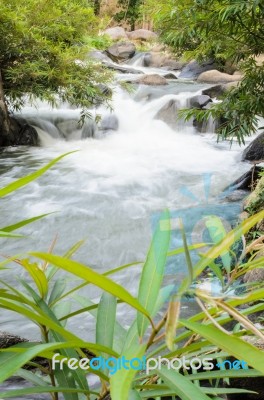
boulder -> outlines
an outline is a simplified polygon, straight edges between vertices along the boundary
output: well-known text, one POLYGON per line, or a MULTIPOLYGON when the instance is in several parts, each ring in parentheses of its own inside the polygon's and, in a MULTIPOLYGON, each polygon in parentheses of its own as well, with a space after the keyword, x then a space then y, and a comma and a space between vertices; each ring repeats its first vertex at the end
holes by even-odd
POLYGON ((10 134, 7 136, 0 136, 0 146, 18 146, 22 145, 29 146, 36 146, 39 145, 38 134, 35 128, 27 123, 27 121, 22 118, 18 117, 10 117, 10 134))
POLYGON ((155 119, 161 120, 173 128, 176 126, 177 122, 177 117, 178 105, 176 101, 176 100, 171 99, 173 100, 171 100, 161 108, 155 116, 155 119))
POLYGON ((96 50, 89 52, 88 57, 89 57, 97 61, 106 62, 112 62, 112 61, 104 52, 96 50))
POLYGON ((159 43, 157 44, 158 43, 154 44, 151 48, 151 51, 154 52, 164 52, 166 50, 166 46, 163 44, 159 43))
POLYGON ((167 79, 157 74, 151 74, 149 75, 145 75, 141 77, 135 81, 133 82, 140 84, 155 86, 166 85, 168 84, 167 79))
POLYGON ((172 73, 168 73, 164 75, 164 78, 169 79, 177 79, 176 75, 172 73))
POLYGON ((216 68, 215 62, 212 60, 207 61, 202 63, 198 63, 197 61, 193 60, 185 66, 182 70, 180 76, 179 74, 179 78, 192 79, 197 79, 199 75, 206 71, 213 70, 216 68))
POLYGON ((264 160, 264 133, 261 133, 257 138, 252 141, 249 145, 243 152, 242 157, 242 161, 248 161, 257 163, 261 161, 263 162, 264 160))
POLYGON ((6 332, 0 331, 0 349, 3 349, 16 345, 16 344, 28 342, 29 341, 25 339, 20 337, 6 332))
POLYGON ((198 82, 211 83, 227 83, 232 82, 239 81, 243 78, 242 77, 241 75, 231 75, 224 73, 221 72, 215 69, 211 69, 200 74, 197 79, 198 82))
POLYGON ((144 73, 140 70, 135 69, 131 67, 126 67, 111 63, 104 63, 107 68, 121 73, 130 74, 142 74, 144 73))
POLYGON ((208 103, 212 102, 211 98, 207 95, 197 95, 190 98, 190 107, 192 108, 201 109, 205 107, 208 103))
POLYGON ((119 127, 119 122, 117 116, 113 114, 109 114, 109 115, 103 117, 101 121, 100 122, 100 127, 99 125, 100 130, 105 131, 110 131, 108 130, 117 131, 119 127))
POLYGON ((142 64, 146 67, 150 67, 159 68, 166 67, 171 70, 180 70, 187 64, 183 62, 175 60, 171 56, 167 55, 163 52, 153 52, 153 51, 145 54, 144 59, 144 64, 142 64))
POLYGON ((255 187, 258 180, 259 180, 260 176, 259 174, 264 170, 261 167, 255 166, 241 176, 226 188, 225 188, 224 192, 231 192, 235 190, 244 190, 251 191, 253 187, 255 187))
POLYGON ((159 36, 155 33, 149 30, 143 29, 138 29, 134 31, 132 31, 127 33, 128 38, 131 40, 138 40, 149 41, 153 41, 157 39, 158 37, 159 36))
POLYGON ((113 28, 109 28, 104 31, 104 34, 108 35, 112 40, 128 39, 128 36, 124 28, 122 27, 111 27, 113 28))
POLYGON ((224 89, 224 85, 222 85, 218 84, 220 85, 215 85, 209 88, 203 90, 202 93, 204 95, 206 95, 210 97, 211 98, 218 98, 222 96, 225 92, 224 89))
POLYGON ((136 51, 136 48, 134 44, 130 42, 124 41, 123 42, 117 43, 109 47, 106 51, 107 55, 114 61, 116 62, 125 61, 133 57, 136 51))

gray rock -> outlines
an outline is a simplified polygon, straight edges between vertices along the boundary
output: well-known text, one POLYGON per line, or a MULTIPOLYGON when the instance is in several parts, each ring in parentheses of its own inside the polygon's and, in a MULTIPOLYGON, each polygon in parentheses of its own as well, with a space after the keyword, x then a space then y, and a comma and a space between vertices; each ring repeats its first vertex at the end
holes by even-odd
POLYGON ((24 343, 29 341, 16 335, 11 334, 6 332, 0 331, 0 347, 1 349, 10 347, 20 343, 24 343))
POLYGON ((258 162, 264 161, 264 133, 261 133, 257 138, 252 141, 249 145, 243 152, 242 157, 242 161, 247 161, 259 163, 258 162))
POLYGON ((135 82, 141 84, 155 86, 163 85, 167 85, 168 84, 167 80, 163 77, 157 74, 153 74, 149 75, 145 75, 136 80, 135 82))
POLYGON ((147 52, 149 53, 145 53, 143 66, 148 67, 161 68, 168 67, 169 70, 181 70, 186 64, 186 63, 172 59, 172 57, 167 55, 162 52, 147 52))
POLYGON ((169 70, 173 70, 177 71, 181 70, 186 66, 186 62, 178 61, 170 59, 168 59, 164 61, 164 67, 168 67, 169 70))
POLYGON ((144 29, 137 29, 139 30, 132 31, 127 33, 128 36, 130 40, 138 40, 149 41, 153 41, 157 39, 158 37, 158 35, 152 31, 144 29))
POLYGON ((105 52, 95 50, 90 52, 89 51, 88 57, 89 57, 95 60, 103 62, 112 62, 112 61, 105 53, 105 52))
POLYGON ((164 78, 169 79, 177 79, 176 75, 175 75, 172 73, 168 73, 164 75, 164 78))
POLYGON ((109 47, 106 51, 107 55, 114 61, 118 62, 127 60, 133 57, 136 51, 136 48, 134 44, 130 42, 122 41, 124 42, 117 43, 109 47))
POLYGON ((259 179, 260 175, 259 175, 263 170, 261 167, 255 166, 241 176, 226 188, 225 188, 224 192, 229 192, 235 190, 243 190, 250 191, 255 187, 257 182, 259 179))
POLYGON ((197 95, 190 98, 190 104, 191 108, 195 108, 200 109, 204 108, 208 103, 212 102, 211 98, 207 95, 197 95))
POLYGON ((219 84, 220 85, 215 85, 209 88, 203 90, 202 93, 204 95, 206 95, 212 98, 217 98, 221 96, 225 93, 224 86, 219 84))
POLYGON ((135 69, 131 67, 131 68, 126 66, 126 67, 111 63, 104 63, 107 68, 121 73, 130 74, 142 74, 144 73, 140 70, 135 69))
POLYGON ((176 100, 171 99, 173 100, 171 100, 161 108, 155 116, 155 119, 161 120, 173 128, 176 126, 177 121, 177 117, 178 105, 176 101, 176 100))
POLYGON ((122 27, 111 27, 113 28, 109 28, 104 31, 104 34, 107 34, 111 39, 116 40, 123 39, 127 39, 128 37, 126 32, 124 28, 122 27))
POLYGON ((249 193, 245 190, 234 190, 234 191, 226 195, 228 196, 224 197, 224 201, 233 202, 237 202, 243 200, 248 194, 249 193))
POLYGON ((212 60, 206 61, 208 62, 198 63, 196 60, 192 61, 184 67, 179 76, 179 78, 194 79, 198 78, 199 75, 206 71, 212 70, 216 68, 215 62, 212 60))

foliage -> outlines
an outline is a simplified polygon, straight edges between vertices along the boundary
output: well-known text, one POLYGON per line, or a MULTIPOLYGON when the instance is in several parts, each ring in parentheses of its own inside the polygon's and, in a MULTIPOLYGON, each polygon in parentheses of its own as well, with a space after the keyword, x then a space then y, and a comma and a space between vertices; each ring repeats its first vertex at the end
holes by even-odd
POLYGON ((122 9, 117 13, 116 13, 114 17, 118 22, 123 21, 129 24, 131 28, 131 30, 135 30, 135 25, 138 20, 139 20, 141 13, 141 6, 143 2, 142 0, 118 0, 118 4, 120 5, 122 9))
POLYGON ((94 104, 96 98, 104 96, 100 88, 100 83, 109 82, 110 74, 100 65, 96 64, 96 69, 93 62, 87 59, 88 46, 84 45, 84 37, 88 35, 94 36, 97 32, 97 19, 94 15, 92 8, 87 6, 87 0, 75 0, 71 1, 65 0, 42 0, 38 1, 34 0, 2 0, 0 4, 0 71, 2 76, 5 99, 9 108, 20 109, 26 101, 33 101, 37 98, 48 102, 53 106, 61 101, 67 102, 83 109, 87 108, 94 104))
POLYGON ((152 0, 147 0, 148 8, 154 19, 164 41, 171 46, 178 52, 183 52, 186 58, 191 59, 195 58, 199 60, 208 59, 214 59, 219 65, 219 69, 224 68, 226 61, 239 67, 244 73, 244 78, 240 85, 225 96, 222 103, 215 105, 206 112, 199 112, 193 111, 187 115, 194 115, 203 120, 212 116, 216 118, 223 118, 219 128, 219 133, 224 139, 228 137, 237 138, 240 143, 244 142, 244 137, 257 130, 257 116, 264 116, 263 100, 264 76, 264 66, 256 64, 255 57, 264 52, 264 5, 262 0, 187 0, 177 0, 162 1, 157 3, 152 0))
POLYGON ((97 35, 95 36, 85 36, 84 39, 85 44, 90 48, 94 49, 103 50, 104 50, 112 45, 112 41, 109 35, 103 35, 99 36, 97 35))
MULTIPOLYGON (((228 393, 244 393, 246 390, 220 386, 220 379, 242 378, 264 376, 264 354, 253 345, 241 339, 242 334, 263 339, 263 333, 246 316, 264 310, 263 298, 264 294, 263 284, 257 287, 242 285, 243 294, 229 294, 233 284, 248 271, 254 268, 263 268, 264 257, 251 253, 255 249, 260 252, 259 242, 243 248, 242 254, 236 257, 232 270, 224 261, 234 243, 240 240, 264 215, 264 211, 246 220, 232 231, 225 233, 220 225, 220 220, 215 217, 208 222, 211 228, 213 242, 205 254, 201 253, 199 261, 193 266, 190 252, 202 249, 204 243, 189 246, 182 226, 183 248, 169 250, 171 229, 169 212, 165 211, 161 218, 142 269, 137 299, 109 277, 121 271, 129 270, 139 263, 122 266, 100 274, 87 266, 70 259, 83 243, 77 243, 63 256, 53 255, 54 242, 49 253, 30 252, 27 258, 14 257, 1 262, 0 268, 7 268, 9 264, 16 263, 27 272, 27 279, 19 278, 20 289, 9 285, 2 279, 0 290, 0 307, 23 316, 37 325, 41 333, 41 343, 27 342, 0 350, 0 382, 14 375, 21 376, 33 385, 28 388, 1 392, 1 399, 37 393, 50 393, 53 399, 58 399, 58 393, 63 393, 65 400, 91 399, 103 399, 110 391, 112 400, 158 398, 166 396, 178 396, 182 399, 192 399, 207 400, 228 393), (112 376, 107 369, 89 369, 88 374, 96 374, 102 383, 95 389, 91 389, 86 378, 87 372, 79 368, 71 371, 65 363, 69 358, 84 358, 87 354, 99 356, 119 358, 123 356, 128 359, 145 355, 147 359, 161 354, 168 359, 184 357, 188 360, 195 356, 201 358, 209 356, 216 361, 232 356, 245 361, 252 367, 247 370, 233 370, 227 369, 202 372, 190 370, 188 374, 166 368, 154 369, 148 374, 143 371, 120 369, 112 376), (167 258, 176 256, 184 252, 190 273, 181 283, 175 293, 173 285, 163 286, 163 280, 167 258), (88 313, 95 318, 96 332, 95 341, 86 341, 68 329, 66 323, 76 316, 84 316, 88 313), (199 288, 194 282, 207 267, 215 272, 223 288, 222 294, 215 295, 199 288), (125 303, 136 311, 136 318, 127 329, 119 322, 116 315, 120 303, 125 303), (187 296, 201 306, 201 311, 188 319, 180 318, 181 306, 187 296), (80 295, 79 290, 92 284, 104 290, 100 302, 94 304, 87 295, 80 295), (64 359, 64 369, 51 369, 51 358, 59 352, 59 360, 64 359), (220 257, 223 261, 226 277, 214 261, 220 257), (235 327, 228 332, 226 323, 236 322, 235 327), (63 277, 57 274, 60 269, 66 272, 63 277), (211 387, 205 384, 205 380, 211 382, 211 387), (22 369, 27 364, 31 369, 22 369)), ((56 162, 59 158, 40 170, 1 189, 1 194, 6 195, 37 178, 56 162)), ((24 226, 22 221, 15 228, 24 226)), ((11 232, 6 227, 1 231, 11 232)))

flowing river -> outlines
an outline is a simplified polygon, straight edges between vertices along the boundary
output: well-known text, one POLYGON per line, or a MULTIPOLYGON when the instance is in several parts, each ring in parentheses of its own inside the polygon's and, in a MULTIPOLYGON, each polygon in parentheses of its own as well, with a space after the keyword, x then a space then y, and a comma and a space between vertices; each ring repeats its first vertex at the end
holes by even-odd
MULTIPOLYGON (((153 231, 153 220, 158 213, 167 208, 173 212, 203 204, 206 196, 209 203, 220 205, 224 202, 218 198, 224 188, 250 168, 240 161, 242 150, 235 142, 231 148, 228 142, 217 143, 210 123, 205 134, 200 134, 189 124, 180 123, 173 129, 164 122, 154 118, 158 111, 170 100, 176 100, 181 108, 186 106, 190 97, 201 92, 204 85, 173 80, 164 88, 140 86, 132 93, 125 92, 116 82, 111 111, 101 106, 95 111, 102 116, 101 129, 96 131, 95 126, 89 121, 82 130, 77 125, 79 112, 63 104, 59 110, 51 110, 46 104, 39 104, 39 108, 24 107, 23 116, 37 127, 41 143, 41 147, 21 147, 5 149, 1 154, 1 186, 32 172, 54 158, 66 152, 78 150, 52 167, 46 174, 26 187, 1 200, 0 224, 4 226, 44 213, 51 213, 47 217, 19 230, 27 237, 20 239, 1 239, 1 255, 25 254, 30 251, 48 251, 53 239, 57 237, 54 253, 62 255, 79 240, 86 240, 73 258, 101 272, 128 263, 143 260, 146 255, 153 231), (205 185, 205 177, 210 175, 210 184, 205 185)), ((0 329, 32 339, 38 338, 38 330, 18 315, 0 311, 0 329)), ((115 280, 136 295, 138 286, 139 266, 113 276, 115 280)), ((74 319, 70 327, 88 340, 94 337, 94 320, 88 316, 74 319)), ((11 266, 12 273, 3 271, 4 278, 10 285, 17 285, 17 278, 26 275, 18 265, 11 266)), ((124 327, 131 321, 133 311, 120 306, 119 315, 124 327)), ((100 291, 90 285, 83 293, 97 302, 100 291)), ((116 76, 117 81, 128 77, 129 75, 116 76)))

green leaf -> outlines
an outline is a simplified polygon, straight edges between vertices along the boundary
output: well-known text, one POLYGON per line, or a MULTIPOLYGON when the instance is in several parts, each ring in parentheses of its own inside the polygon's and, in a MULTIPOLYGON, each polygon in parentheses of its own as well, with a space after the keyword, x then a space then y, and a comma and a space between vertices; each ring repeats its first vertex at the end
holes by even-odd
MULTIPOLYGON (((221 220, 218 216, 215 216, 211 215, 213 216, 208 216, 205 223, 208 229, 211 238, 215 244, 217 244, 222 241, 225 237, 226 235, 226 231, 223 224, 221 220)), ((231 257, 228 250, 226 251, 225 251, 220 255, 224 266, 227 273, 230 273, 231 265, 231 257)))
POLYGON ((17 370, 23 366, 35 357, 39 356, 50 359, 53 356, 49 353, 52 351, 56 351, 63 349, 86 348, 97 353, 104 352, 113 356, 118 357, 118 354, 110 349, 104 346, 85 342, 80 339, 74 341, 51 343, 40 344, 30 343, 24 343, 13 346, 6 349, 0 349, 0 382, 2 382, 11 376, 13 376, 17 370))
POLYGON ((224 350, 229 354, 234 356, 239 360, 243 360, 245 361, 254 368, 264 373, 264 353, 255 347, 239 338, 232 335, 229 335, 212 326, 200 324, 193 322, 185 320, 180 320, 181 323, 190 330, 199 334, 203 337, 207 339, 212 343, 224 350))
POLYGON ((186 377, 191 380, 193 379, 198 380, 220 379, 228 377, 229 378, 235 378, 258 377, 263 376, 263 373, 258 371, 254 369, 248 369, 250 368, 246 369, 242 369, 238 370, 231 369, 219 370, 215 370, 203 372, 199 372, 198 374, 191 374, 186 377))
MULTIPOLYGON (((152 316, 160 289, 163 280, 170 240, 170 215, 168 211, 165 211, 162 215, 152 241, 148 254, 147 259, 143 267, 139 287, 138 300, 148 312, 152 316)), ((148 322, 144 316, 139 312, 137 316, 138 332, 140 337, 142 337, 148 325, 148 322)))
POLYGON ((0 197, 3 197, 19 189, 24 186, 28 185, 28 184, 41 176, 49 169, 55 164, 63 158, 70 154, 74 153, 76 151, 73 151, 66 153, 56 158, 50 162, 40 169, 33 173, 21 178, 16 180, 10 184, 1 189, 0 190, 0 197))
POLYGON ((99 396, 100 394, 94 391, 89 391, 76 388, 72 388, 57 386, 56 387, 50 386, 51 387, 43 386, 44 387, 39 386, 38 387, 28 388, 24 389, 12 390, 1 392, 1 398, 10 398, 24 396, 33 394, 50 393, 78 393, 93 394, 99 396))
MULTIPOLYGON (((96 343, 99 344, 104 345, 110 348, 113 348, 114 337, 114 333, 116 320, 116 307, 117 303, 115 297, 108 293, 104 292, 101 297, 97 312, 96 327, 96 343)), ((100 354, 105 358, 108 356, 104 353, 100 354)), ((107 371, 102 371, 105 372, 107 371)))
MULTIPOLYGON (((262 219, 264 218, 264 210, 258 213, 242 222, 238 227, 228 233, 222 241, 211 248, 193 268, 193 274, 194 278, 201 274, 205 268, 211 264, 216 258, 224 252, 228 250, 232 245, 246 233, 255 225, 262 219)), ((188 290, 189 284, 189 279, 187 276, 183 281, 178 291, 180 296, 184 294, 188 290)))
POLYGON ((32 223, 33 222, 43 218, 53 213, 47 213, 29 219, 23 220, 15 224, 7 226, 3 228, 1 228, 1 231, 7 232, 11 232, 20 228, 24 226, 32 223))
POLYGON ((178 323, 180 312, 181 304, 181 300, 177 296, 173 296, 169 304, 166 325, 166 343, 168 347, 171 351, 174 349, 174 342, 176 335, 176 330, 178 323))
POLYGON ((162 369, 156 370, 157 375, 161 377, 164 382, 168 385, 170 389, 183 400, 212 400, 205 394, 204 394, 200 388, 196 386, 186 377, 174 370, 167 369, 166 367, 161 366, 162 369))
POLYGON ((34 281, 39 291, 41 297, 44 298, 48 291, 48 282, 45 274, 38 264, 34 263, 30 263, 29 260, 24 259, 20 261, 20 263, 30 275, 34 281))
POLYGON ((114 333, 116 314, 116 298, 108 293, 103 293, 99 304, 97 312, 96 329, 96 343, 104 345, 112 348, 113 344, 114 333))
MULTIPOLYGON (((137 372, 137 370, 131 368, 131 367, 127 369, 123 368, 119 370, 113 375, 111 376, 110 381, 110 390, 112 399, 128 399, 129 394, 131 387, 133 379, 137 372)), ((142 359, 146 349, 146 345, 144 344, 128 347, 123 354, 122 352, 121 358, 123 356, 128 360, 132 360, 133 358, 137 358, 142 359)))
POLYGON ((116 297, 121 299, 132 307, 144 314, 146 317, 150 319, 149 313, 144 309, 140 303, 121 286, 111 280, 105 276, 99 274, 88 267, 75 261, 69 260, 62 257, 44 253, 39 253, 33 252, 31 255, 49 262, 74 275, 84 280, 97 286, 116 297))
POLYGON ((2 231, 0 229, 0 237, 15 238, 21 238, 25 237, 25 236, 18 234, 13 234, 8 232, 2 231))

